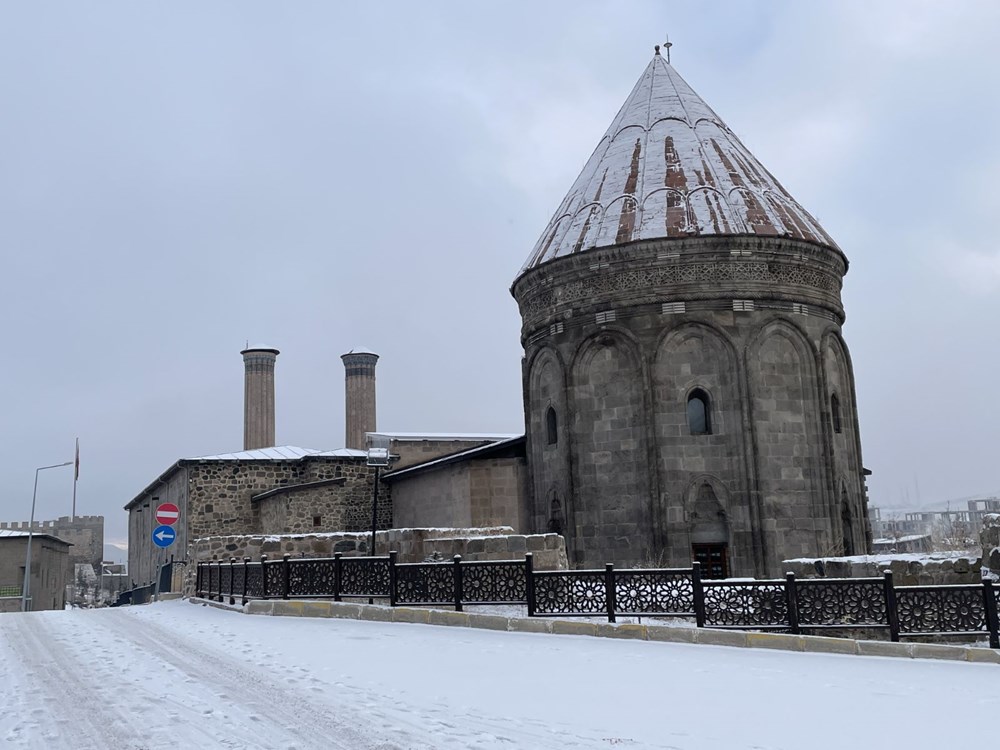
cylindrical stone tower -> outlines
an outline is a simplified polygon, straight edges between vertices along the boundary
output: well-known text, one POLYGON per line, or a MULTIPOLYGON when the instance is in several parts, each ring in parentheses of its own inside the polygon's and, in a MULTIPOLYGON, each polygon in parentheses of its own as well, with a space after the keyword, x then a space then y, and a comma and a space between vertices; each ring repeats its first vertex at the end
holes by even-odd
POLYGON ((841 331, 844 315, 840 293, 848 263, 838 246, 657 52, 537 243, 511 289, 522 315, 523 379, 534 532, 559 531, 565 535, 572 563, 590 568, 601 564, 686 566, 696 558, 710 575, 781 576, 781 560, 806 556, 864 553, 870 545, 852 365, 841 331))
POLYGON ((268 347, 251 347, 241 351, 245 367, 245 395, 244 450, 251 450, 275 446, 275 416, 274 373, 276 360, 279 350, 268 347))
POLYGON ((376 431, 376 389, 375 370, 379 355, 363 348, 356 348, 341 356, 345 367, 345 447, 353 449, 366 450, 366 433, 376 431))

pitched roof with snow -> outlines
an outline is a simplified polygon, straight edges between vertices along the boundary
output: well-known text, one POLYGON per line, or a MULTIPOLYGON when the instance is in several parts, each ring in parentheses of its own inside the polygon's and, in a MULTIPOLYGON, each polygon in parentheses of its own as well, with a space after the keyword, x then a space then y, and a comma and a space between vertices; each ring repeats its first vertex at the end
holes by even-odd
POLYGON ((782 236, 811 241, 837 249, 835 242, 744 146, 717 114, 698 95, 657 51, 537 243, 520 273, 554 259, 588 250, 640 240, 721 235, 747 235, 782 236))

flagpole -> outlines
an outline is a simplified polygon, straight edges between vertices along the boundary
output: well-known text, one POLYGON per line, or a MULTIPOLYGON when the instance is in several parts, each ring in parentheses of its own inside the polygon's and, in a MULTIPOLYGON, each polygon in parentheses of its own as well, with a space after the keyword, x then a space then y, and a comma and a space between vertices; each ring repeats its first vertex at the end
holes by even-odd
POLYGON ((77 484, 79 473, 79 438, 76 438, 74 469, 74 477, 72 499, 71 521, 75 519, 77 484))

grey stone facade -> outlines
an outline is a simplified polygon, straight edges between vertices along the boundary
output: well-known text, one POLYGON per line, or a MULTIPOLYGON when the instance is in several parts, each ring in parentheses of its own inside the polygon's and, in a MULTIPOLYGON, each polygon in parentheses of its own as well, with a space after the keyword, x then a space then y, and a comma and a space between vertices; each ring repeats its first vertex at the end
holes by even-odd
POLYGON ((58 538, 72 545, 69 549, 69 565, 85 564, 91 566, 96 574, 100 571, 104 553, 104 517, 96 515, 74 516, 63 516, 53 520, 37 521, 32 525, 27 522, 0 522, 0 530, 12 530, 27 531, 30 527, 36 533, 47 534, 58 538))
POLYGON ((523 316, 524 384, 529 465, 532 473, 532 529, 565 531, 571 562, 578 565, 664 563, 689 565, 694 543, 726 544, 731 572, 764 577, 780 574, 780 560, 829 552, 864 552, 870 544, 851 363, 841 332, 840 280, 847 266, 841 252, 812 243, 781 238, 715 237, 646 241, 559 259, 522 276, 512 288, 523 316), (711 428, 708 434, 691 434, 687 401, 697 390, 707 396, 711 428))
MULTIPOLYGON (((72 567, 69 561, 70 544, 45 532, 44 534, 34 534, 31 543, 30 582, 30 611, 53 610, 64 609, 66 586, 70 582, 72 567)), ((28 542, 27 529, 23 529, 23 535, 9 536, 0 535, 0 612, 19 612, 23 603, 21 598, 28 542)))
MULTIPOLYGON (((323 532, 370 528, 374 470, 365 465, 364 459, 323 456, 306 456, 302 458, 282 460, 254 459, 186 459, 179 461, 125 507, 129 512, 129 573, 132 584, 143 585, 153 580, 160 565, 173 559, 186 559, 189 542, 197 538, 250 534, 274 534, 310 531, 323 532), (163 550, 152 543, 152 533, 157 524, 153 515, 157 506, 165 502, 175 503, 180 509, 176 542, 163 550)), ((379 528, 386 528, 392 524, 392 490, 383 485, 379 499, 379 528)))

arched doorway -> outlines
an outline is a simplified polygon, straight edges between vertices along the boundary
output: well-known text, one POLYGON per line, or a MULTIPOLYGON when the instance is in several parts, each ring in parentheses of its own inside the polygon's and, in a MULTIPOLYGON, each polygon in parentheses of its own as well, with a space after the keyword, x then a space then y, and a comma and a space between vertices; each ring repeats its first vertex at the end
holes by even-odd
POLYGON ((729 570, 728 557, 729 533, 727 516, 711 484, 704 482, 698 487, 696 496, 689 513, 689 525, 693 559, 701 564, 703 578, 727 578, 729 570))

